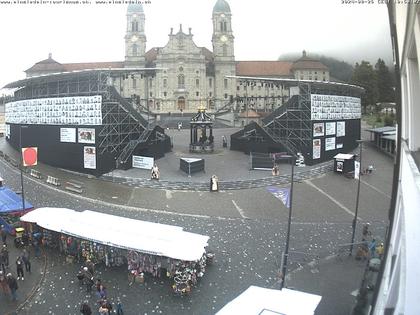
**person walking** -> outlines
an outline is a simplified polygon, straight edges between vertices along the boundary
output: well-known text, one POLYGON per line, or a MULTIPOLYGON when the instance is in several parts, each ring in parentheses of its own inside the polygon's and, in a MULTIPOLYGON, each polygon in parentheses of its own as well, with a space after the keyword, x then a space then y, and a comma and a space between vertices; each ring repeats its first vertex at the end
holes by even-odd
POLYGON ((22 259, 24 263, 26 272, 32 273, 31 272, 31 268, 30 255, 29 251, 25 248, 22 253, 22 259))
POLYGON ((0 271, 4 272, 5 274, 6 272, 6 266, 4 256, 2 252, 0 252, 0 271))
POLYGON ((0 270, 0 289, 3 293, 4 295, 8 295, 10 291, 9 288, 6 277, 4 271, 0 270))
POLYGON ((9 253, 7 247, 6 243, 5 245, 4 243, 1 251, 1 253, 3 260, 3 262, 6 268, 10 267, 9 266, 9 253))
POLYGON ((17 300, 17 296, 18 284, 16 278, 10 273, 8 273, 6 277, 7 279, 7 283, 9 287, 11 294, 13 302, 17 300))
POLYGON ((24 271, 23 269, 24 263, 21 256, 18 256, 16 260, 17 279, 18 280, 24 280, 24 271))
POLYGON ((117 300, 116 309, 116 311, 117 315, 122 315, 124 314, 123 309, 122 303, 121 302, 119 297, 117 300))
POLYGON ((92 313, 92 311, 86 300, 85 302, 81 304, 80 311, 83 315, 91 315, 92 313))
POLYGON ((94 278, 92 274, 89 271, 87 267, 84 267, 83 270, 84 279, 86 286, 86 292, 89 293, 92 291, 92 287, 94 284, 94 278))
POLYGON ((4 225, 1 225, 0 235, 1 235, 2 240, 3 244, 6 244, 7 240, 7 232, 4 225))
POLYGON ((105 305, 105 303, 102 303, 99 308, 98 311, 100 315, 106 315, 108 314, 108 310, 105 305))

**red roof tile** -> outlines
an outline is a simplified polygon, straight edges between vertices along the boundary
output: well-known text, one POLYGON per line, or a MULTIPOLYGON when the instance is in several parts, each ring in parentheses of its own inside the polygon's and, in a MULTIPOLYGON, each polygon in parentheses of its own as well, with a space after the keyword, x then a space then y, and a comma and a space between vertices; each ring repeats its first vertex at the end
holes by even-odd
POLYGON ((283 77, 291 75, 291 71, 292 62, 284 61, 236 61, 236 75, 241 76, 266 76, 283 77))

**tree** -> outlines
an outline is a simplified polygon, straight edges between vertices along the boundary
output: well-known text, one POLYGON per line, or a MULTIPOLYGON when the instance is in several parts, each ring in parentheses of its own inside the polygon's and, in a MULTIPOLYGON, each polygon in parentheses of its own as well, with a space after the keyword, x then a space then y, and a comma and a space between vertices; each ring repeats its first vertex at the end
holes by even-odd
POLYGON ((391 74, 388 68, 383 60, 379 58, 375 66, 375 70, 377 78, 378 92, 378 102, 395 102, 395 97, 393 79, 391 74))
POLYGON ((375 107, 378 99, 378 95, 377 78, 376 73, 371 64, 367 61, 361 61, 361 63, 356 63, 352 77, 351 82, 353 84, 363 87, 365 90, 361 97, 361 103, 364 114, 367 112, 367 107, 370 105, 375 107))

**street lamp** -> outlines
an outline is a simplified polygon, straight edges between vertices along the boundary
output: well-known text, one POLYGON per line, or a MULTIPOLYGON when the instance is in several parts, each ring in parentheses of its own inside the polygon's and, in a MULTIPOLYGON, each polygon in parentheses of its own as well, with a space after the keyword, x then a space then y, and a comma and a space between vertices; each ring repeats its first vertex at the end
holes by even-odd
MULTIPOLYGON (((352 223, 352 237, 350 247, 349 255, 352 255, 353 246, 355 237, 355 233, 357 221, 357 217, 359 206, 360 187, 361 179, 362 156, 362 154, 363 140, 356 140, 357 143, 359 143, 359 165, 358 182, 355 213, 354 216, 352 223)), ((356 171, 355 169, 355 173, 356 175, 356 171)))
POLYGON ((284 287, 286 276, 288 259, 289 251, 290 236, 291 220, 292 216, 293 196, 294 172, 295 161, 296 159, 294 155, 289 155, 291 156, 283 156, 284 159, 289 159, 290 162, 291 160, 291 182, 290 193, 289 198, 290 202, 288 218, 288 223, 286 239, 285 251, 283 259, 282 274, 283 279, 282 280, 280 290, 284 287))
POLYGON ((24 126, 20 125, 19 132, 19 137, 20 155, 20 168, 21 184, 22 202, 22 210, 24 213, 25 209, 25 198, 24 194, 23 175, 23 162, 22 143, 22 130, 28 128, 28 126, 24 126))

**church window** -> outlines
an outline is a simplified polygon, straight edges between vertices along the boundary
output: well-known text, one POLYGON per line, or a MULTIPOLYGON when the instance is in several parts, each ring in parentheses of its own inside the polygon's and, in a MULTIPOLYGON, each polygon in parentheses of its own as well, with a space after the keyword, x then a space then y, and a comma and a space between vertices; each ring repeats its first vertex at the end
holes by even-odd
POLYGON ((136 87, 136 78, 132 78, 132 86, 134 90, 136 87))
POLYGON ((152 88, 153 86, 153 79, 151 78, 149 78, 149 88, 152 88))
POLYGON ((199 85, 199 79, 196 79, 196 86, 198 89, 199 85))
POLYGON ((163 79, 163 87, 166 88, 167 86, 167 79, 165 79, 167 78, 163 79))
POLYGON ((224 79, 224 88, 227 89, 228 87, 228 80, 226 79, 224 79))
POLYGON ((167 92, 166 91, 163 93, 165 98, 166 96, 167 98, 167 92))
POLYGON ((227 46, 225 45, 224 44, 222 50, 223 48, 223 56, 227 56, 227 46))
POLYGON ((318 79, 318 77, 316 75, 315 78, 316 82, 318 79))
POLYGON ((133 44, 132 49, 132 54, 133 56, 137 56, 137 45, 135 44, 133 44))
POLYGON ((212 92, 209 92, 209 97, 212 97, 212 92))
POLYGON ((241 90, 240 89, 240 86, 237 86, 237 91, 241 90))
POLYGON ((151 92, 149 93, 150 97, 153 97, 153 93, 151 92))
POLYGON ((198 97, 199 96, 199 92, 196 92, 196 96, 198 97))
POLYGON ((178 88, 180 89, 184 89, 185 87, 185 80, 184 75, 180 74, 178 77, 178 88))
POLYGON ((182 72, 183 71, 183 67, 181 67, 183 66, 179 67, 179 71, 182 72))
POLYGON ((211 89, 212 85, 212 78, 209 78, 209 86, 211 89))
POLYGON ((226 33, 227 29, 227 24, 224 20, 223 25, 223 31, 225 31, 226 33))
POLYGON ((226 99, 228 98, 228 94, 226 92, 224 95, 225 100, 226 99))
POLYGON ((136 21, 132 21, 131 26, 132 26, 131 28, 132 32, 134 32, 138 31, 138 22, 136 21))

